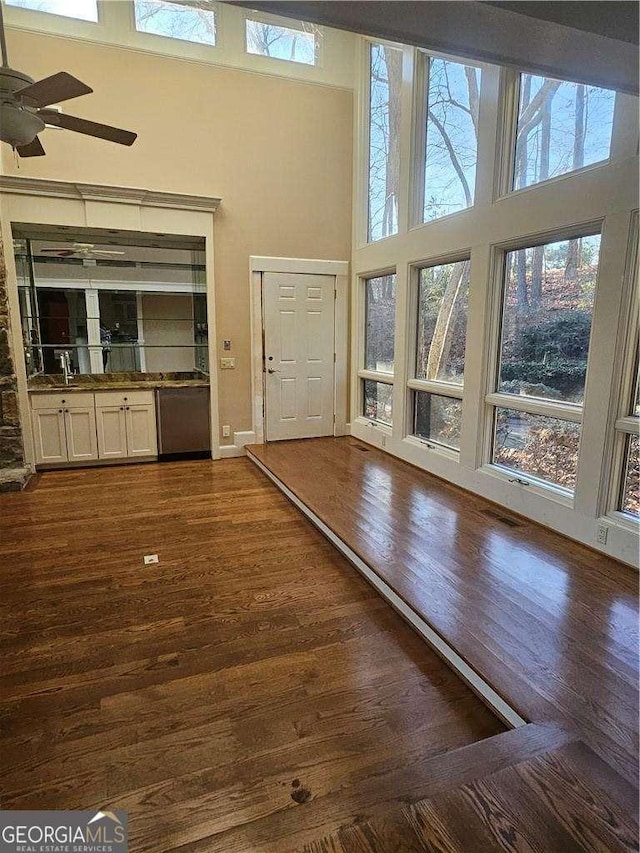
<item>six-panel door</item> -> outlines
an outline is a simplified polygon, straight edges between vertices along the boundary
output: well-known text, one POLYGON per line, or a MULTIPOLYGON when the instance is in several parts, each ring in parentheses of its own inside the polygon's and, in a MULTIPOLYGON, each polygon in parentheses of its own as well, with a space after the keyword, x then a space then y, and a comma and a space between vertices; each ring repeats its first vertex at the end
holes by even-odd
POLYGON ((311 274, 265 273, 263 279, 266 421, 266 433, 267 441, 332 435, 334 428, 335 277, 311 274))

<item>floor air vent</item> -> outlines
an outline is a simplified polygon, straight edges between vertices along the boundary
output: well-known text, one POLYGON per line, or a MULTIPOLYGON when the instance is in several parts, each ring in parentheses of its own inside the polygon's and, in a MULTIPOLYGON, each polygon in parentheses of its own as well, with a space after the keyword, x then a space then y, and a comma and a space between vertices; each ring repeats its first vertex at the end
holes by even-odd
POLYGON ((483 510, 480 512, 484 515, 494 519, 510 527, 519 527, 520 523, 516 520, 510 517, 502 515, 498 512, 491 510, 483 510))
POLYGON ((358 450, 362 452, 369 452, 369 448, 356 444, 351 444, 350 446, 354 449, 358 450))

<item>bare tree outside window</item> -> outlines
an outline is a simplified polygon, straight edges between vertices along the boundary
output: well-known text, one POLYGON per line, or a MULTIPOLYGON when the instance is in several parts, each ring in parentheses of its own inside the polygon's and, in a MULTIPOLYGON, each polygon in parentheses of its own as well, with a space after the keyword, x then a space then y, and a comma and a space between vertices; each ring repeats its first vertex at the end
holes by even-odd
POLYGON ((398 229, 398 202, 400 167, 400 126, 402 63, 402 50, 374 43, 370 49, 369 157, 368 198, 368 241, 372 242, 397 233, 398 229))
POLYGON ((521 74, 514 172, 514 189, 520 189, 531 185, 607 159, 610 153, 615 91, 528 74, 521 74))
POLYGON ((426 222, 472 206, 474 202, 478 139, 479 100, 481 76, 480 69, 438 58, 428 58, 427 102, 423 218, 426 222))
POLYGON ((304 29, 296 29, 250 19, 246 19, 246 45, 248 53, 294 62, 310 65, 315 65, 320 31, 311 24, 304 24, 304 29))
POLYGON ((207 0, 193 0, 193 2, 169 2, 169 0, 134 0, 136 28, 139 31, 181 40, 210 45, 216 45, 216 18, 213 4, 207 0))
POLYGON ((73 18, 79 20, 98 22, 98 13, 96 0, 3 0, 8 5, 73 18))
POLYGON ((416 390, 414 400, 414 435, 447 447, 458 450, 460 445, 460 438, 462 414, 462 404, 461 400, 416 390))
POLYGON ((393 374, 394 368, 395 295, 396 275, 388 275, 365 280, 365 369, 385 373, 393 374))
POLYGON ((510 252, 505 259, 506 275, 502 324, 501 355, 498 391, 581 404, 583 402, 591 326, 599 262, 600 235, 593 235, 510 252))
POLYGON ((463 383, 470 273, 470 260, 421 269, 418 288, 418 316, 416 370, 416 378, 446 382, 459 385, 463 383))
POLYGON ((363 385, 363 414, 366 418, 383 423, 387 425, 392 425, 393 385, 385 383, 368 380, 364 380, 363 385))
POLYGON ((638 519, 640 516, 640 438, 636 435, 629 435, 627 442, 624 477, 622 494, 621 507, 621 511, 638 519))

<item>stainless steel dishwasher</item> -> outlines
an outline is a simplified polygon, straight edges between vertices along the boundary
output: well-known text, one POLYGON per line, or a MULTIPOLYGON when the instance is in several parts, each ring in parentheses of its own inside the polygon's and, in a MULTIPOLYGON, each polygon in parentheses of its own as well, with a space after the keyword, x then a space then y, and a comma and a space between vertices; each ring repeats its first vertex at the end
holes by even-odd
POLYGON ((210 387, 182 387, 180 388, 157 388, 156 393, 156 404, 159 460, 187 458, 210 458, 211 448, 210 417, 210 387))

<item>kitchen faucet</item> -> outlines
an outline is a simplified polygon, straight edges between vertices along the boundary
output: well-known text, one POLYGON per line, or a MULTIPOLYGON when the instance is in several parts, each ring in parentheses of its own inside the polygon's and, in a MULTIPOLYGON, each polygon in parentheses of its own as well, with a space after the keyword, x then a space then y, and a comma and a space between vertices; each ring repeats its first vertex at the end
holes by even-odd
POLYGON ((69 351, 65 350, 60 352, 59 352, 58 356, 63 373, 65 385, 68 385, 70 378, 74 375, 71 366, 71 356, 69 351))

